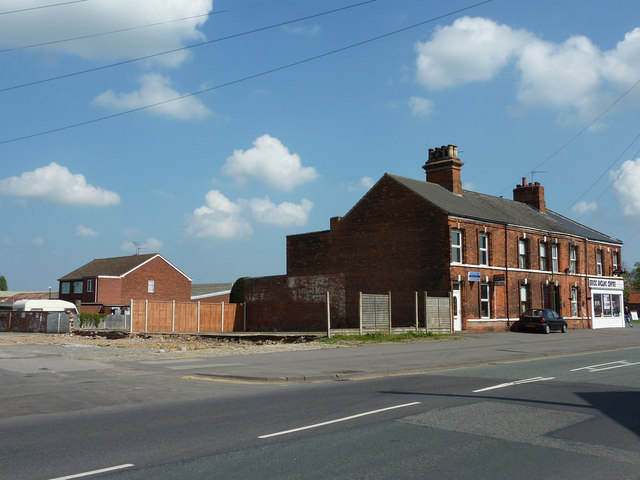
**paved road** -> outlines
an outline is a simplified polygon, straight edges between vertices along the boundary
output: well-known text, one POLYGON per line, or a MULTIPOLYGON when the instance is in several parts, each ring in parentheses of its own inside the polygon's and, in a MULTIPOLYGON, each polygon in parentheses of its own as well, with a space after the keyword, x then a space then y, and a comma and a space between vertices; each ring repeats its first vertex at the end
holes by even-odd
POLYGON ((118 405, 45 415, 26 415, 0 420, 0 470, 7 479, 94 478, 75 475, 112 469, 99 477, 121 480, 191 478, 335 478, 540 479, 635 479, 640 478, 640 347, 618 347, 585 354, 547 355, 539 359, 525 359, 435 370, 426 374, 382 376, 359 381, 239 384, 242 389, 220 395, 221 388, 238 386, 193 374, 183 381, 183 370, 171 370, 172 362, 146 364, 136 378, 177 376, 188 391, 194 385, 203 385, 211 391, 188 399, 165 401, 158 399, 139 406, 118 405))

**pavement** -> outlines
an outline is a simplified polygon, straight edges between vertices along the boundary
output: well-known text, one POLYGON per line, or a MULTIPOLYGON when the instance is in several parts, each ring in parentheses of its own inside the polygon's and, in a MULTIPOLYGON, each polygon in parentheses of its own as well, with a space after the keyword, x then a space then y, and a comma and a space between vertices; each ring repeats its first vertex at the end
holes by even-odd
POLYGON ((378 343, 346 348, 338 348, 220 357, 217 363, 204 365, 200 368, 194 364, 189 375, 214 379, 262 382, 306 382, 334 380, 350 380, 391 375, 403 375, 424 373, 490 363, 500 363, 621 349, 640 348, 640 328, 625 328, 623 329, 571 330, 567 333, 536 334, 532 333, 505 332, 484 334, 460 334, 446 340, 413 341, 408 343, 378 343))

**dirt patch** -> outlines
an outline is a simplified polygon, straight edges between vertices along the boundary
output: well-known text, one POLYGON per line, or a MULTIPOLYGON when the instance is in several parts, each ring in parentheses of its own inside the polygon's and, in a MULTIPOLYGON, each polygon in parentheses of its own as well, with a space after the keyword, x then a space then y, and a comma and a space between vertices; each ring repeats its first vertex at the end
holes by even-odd
POLYGON ((275 337, 259 336, 244 338, 237 336, 224 337, 197 335, 178 335, 114 332, 76 332, 69 334, 2 332, 0 336, 0 345, 38 344, 43 345, 80 345, 139 350, 150 350, 169 352, 196 351, 214 353, 218 355, 224 354, 261 353, 302 350, 310 350, 324 348, 336 348, 338 345, 328 345, 321 342, 313 341, 313 337, 303 335, 290 337, 275 337))

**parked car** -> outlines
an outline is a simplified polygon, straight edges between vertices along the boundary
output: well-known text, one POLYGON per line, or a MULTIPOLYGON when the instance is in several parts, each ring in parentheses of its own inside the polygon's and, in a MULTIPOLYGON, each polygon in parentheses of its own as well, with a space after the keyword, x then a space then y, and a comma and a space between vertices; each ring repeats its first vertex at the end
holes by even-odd
POLYGON ((567 330, 567 324, 566 320, 553 310, 549 309, 528 309, 521 314, 516 326, 516 331, 524 331, 529 330, 540 331, 547 334, 552 330, 558 330, 565 334, 567 330))

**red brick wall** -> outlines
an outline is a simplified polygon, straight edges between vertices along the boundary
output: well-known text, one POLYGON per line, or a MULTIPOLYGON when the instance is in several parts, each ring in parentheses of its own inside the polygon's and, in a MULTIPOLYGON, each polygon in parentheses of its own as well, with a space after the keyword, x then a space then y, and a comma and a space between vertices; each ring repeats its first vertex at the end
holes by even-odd
POLYGON ((327 316, 326 293, 329 292, 331 321, 332 328, 345 328, 344 291, 344 277, 340 275, 321 275, 317 276, 278 276, 254 278, 246 278, 245 283, 245 301, 247 321, 247 331, 326 331, 327 325, 327 316))
POLYGON ((122 279, 121 296, 119 301, 123 304, 128 304, 131 299, 166 300, 190 301, 191 293, 191 281, 183 275, 161 257, 156 257, 131 272, 122 279), (154 280, 154 293, 148 293, 148 280, 154 280))
MULTIPOLYGON (((119 305, 122 301, 122 279, 118 278, 98 278, 98 302, 107 305, 119 305)), ((124 303, 128 304, 129 300, 124 303)))

